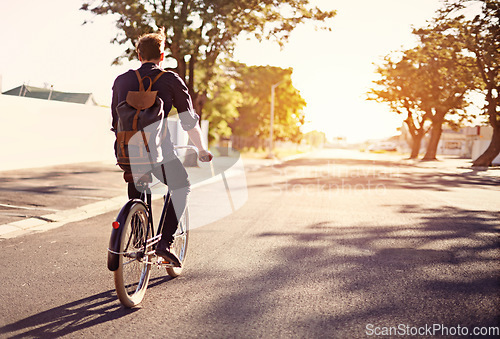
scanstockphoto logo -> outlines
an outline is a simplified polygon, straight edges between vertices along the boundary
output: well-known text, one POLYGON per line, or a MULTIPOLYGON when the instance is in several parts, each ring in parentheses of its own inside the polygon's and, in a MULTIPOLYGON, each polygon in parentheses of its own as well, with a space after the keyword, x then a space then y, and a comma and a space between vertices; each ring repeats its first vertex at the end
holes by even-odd
MULTIPOLYGON (((226 149, 223 155, 214 157, 210 163, 198 162, 197 166, 191 167, 186 167, 191 188, 188 198, 188 205, 190 209, 190 228, 193 229, 219 220, 233 213, 244 205, 248 199, 247 185, 243 162, 238 151, 231 149, 226 149), (195 186, 203 186, 202 190, 193 190, 195 186)), ((147 185, 155 197, 166 195, 169 189, 184 189, 178 183, 185 182, 185 168, 181 165, 190 156, 197 157, 192 146, 175 146, 175 152, 173 144, 166 144, 167 140, 159 147, 154 147, 160 144, 160 140, 157 141, 158 131, 167 131, 157 123, 153 123, 134 134, 129 141, 128 153, 131 159, 130 167, 137 190, 143 190, 143 176, 152 173, 152 182, 147 185), (150 147, 145 147, 145 140, 150 147)), ((178 120, 170 120, 166 126, 168 126, 168 139, 172 138, 178 144, 187 144, 188 138, 186 133, 182 131, 181 124, 178 120)), ((184 203, 178 203, 173 198, 174 209, 178 212, 178 207, 184 203)))
POLYGON ((436 323, 434 324, 427 324, 420 326, 416 326, 405 324, 400 324, 393 326, 383 326, 372 324, 367 324, 365 328, 365 334, 368 336, 415 336, 420 337, 425 336, 450 337, 461 336, 459 337, 469 336, 478 337, 482 336, 491 337, 496 337, 500 336, 500 328, 498 327, 477 326, 473 327, 462 326, 462 325, 449 326, 442 324, 436 323))
POLYGON ((337 164, 333 161, 329 161, 326 165, 315 167, 308 166, 295 168, 274 166, 272 171, 274 172, 272 186, 275 192, 279 194, 308 195, 326 194, 332 196, 359 194, 383 195, 387 193, 387 182, 391 179, 399 177, 400 173, 398 168, 385 167, 383 168, 374 164, 355 168, 344 166, 337 164))

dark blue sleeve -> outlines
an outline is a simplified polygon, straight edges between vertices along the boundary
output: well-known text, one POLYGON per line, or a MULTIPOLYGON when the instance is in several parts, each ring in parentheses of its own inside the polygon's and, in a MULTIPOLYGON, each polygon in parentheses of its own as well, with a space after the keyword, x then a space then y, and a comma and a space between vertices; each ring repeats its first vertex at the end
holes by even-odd
POLYGON ((191 98, 187 87, 182 79, 175 73, 171 72, 174 75, 172 83, 173 103, 174 107, 177 109, 182 128, 186 131, 190 130, 195 127, 198 122, 199 118, 198 114, 194 110, 191 98))
POLYGON ((127 72, 122 74, 116 78, 113 84, 112 91, 111 113, 112 115, 112 131, 116 132, 118 121, 117 108, 120 103, 125 100, 129 90, 137 90, 139 85, 136 79, 134 79, 135 75, 131 70, 127 72))
POLYGON ((112 101, 111 106, 112 122, 112 126, 111 130, 116 133, 118 118, 117 114, 116 109, 118 105, 118 97, 116 81, 114 82, 112 89, 112 101))

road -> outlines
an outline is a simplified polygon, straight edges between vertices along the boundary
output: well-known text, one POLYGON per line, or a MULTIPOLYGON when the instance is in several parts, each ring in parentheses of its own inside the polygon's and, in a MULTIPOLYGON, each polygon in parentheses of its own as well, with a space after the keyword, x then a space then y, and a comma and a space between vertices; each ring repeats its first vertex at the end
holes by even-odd
MULTIPOLYGON (((235 213, 191 232, 186 269, 179 278, 170 279, 161 271, 155 269, 145 299, 139 309, 125 309, 117 301, 111 272, 106 269, 106 248, 115 211, 45 232, 2 240, 0 324, 0 337, 18 338, 33 337, 137 338, 142 337, 268 338, 275 337, 311 338, 330 337, 353 338, 397 330, 406 335, 434 329, 436 335, 471 332, 477 327, 484 332, 500 325, 499 176, 456 167, 466 161, 413 164, 402 160, 399 155, 370 154, 336 150, 324 150, 278 165, 247 172, 248 201, 235 213)), ((210 191, 206 189, 206 200, 210 201, 210 191)))

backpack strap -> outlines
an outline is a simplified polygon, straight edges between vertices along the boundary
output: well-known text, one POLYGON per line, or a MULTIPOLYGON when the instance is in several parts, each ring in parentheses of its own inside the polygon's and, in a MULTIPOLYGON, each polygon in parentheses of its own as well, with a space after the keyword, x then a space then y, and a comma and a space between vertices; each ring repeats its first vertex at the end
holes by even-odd
POLYGON ((161 70, 160 69, 160 73, 156 76, 152 82, 153 85, 163 74, 167 73, 168 72, 161 70))
POLYGON ((143 77, 142 79, 138 70, 135 70, 135 72, 139 82, 139 91, 145 91, 143 81, 143 77))
POLYGON ((144 78, 141 78, 141 76, 138 70, 135 70, 136 75, 138 79, 140 88, 139 87, 139 91, 145 91, 144 82, 143 84, 144 79, 149 78, 150 82, 149 89, 148 87, 147 91, 151 91, 152 87, 152 85, 164 74, 168 72, 161 70, 160 69, 160 73, 152 80, 151 79, 149 76, 145 76, 144 78))
POLYGON ((134 116, 132 129, 133 131, 137 131, 138 129, 137 124, 138 126, 139 113, 140 115, 141 110, 139 109, 137 109, 137 111, 135 115, 134 116))
MULTIPOLYGON (((153 80, 148 76, 143 77, 145 78, 141 78, 141 76, 138 70, 135 70, 135 73, 138 79, 139 83, 139 92, 143 92, 147 91, 150 92, 152 88, 152 86, 163 74, 168 72, 166 72, 162 70, 160 70, 160 72, 153 80), (150 84, 148 89, 146 91, 144 87, 143 81, 146 77, 147 78, 150 80, 150 84)), ((134 131, 138 131, 138 122, 139 116, 141 109, 138 108, 133 121, 133 125, 132 127, 134 131)))

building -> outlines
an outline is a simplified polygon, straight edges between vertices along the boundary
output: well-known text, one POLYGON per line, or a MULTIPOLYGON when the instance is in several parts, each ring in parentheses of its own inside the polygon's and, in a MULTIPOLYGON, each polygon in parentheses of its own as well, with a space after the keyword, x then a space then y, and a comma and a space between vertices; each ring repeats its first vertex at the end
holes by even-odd
POLYGON ((470 138, 466 134, 464 129, 455 130, 448 128, 444 128, 439 141, 437 150, 437 154, 442 155, 454 155, 463 158, 471 158, 470 142, 470 138))
POLYGON ((31 86, 26 85, 22 85, 12 89, 2 93, 2 94, 16 96, 34 98, 48 100, 58 101, 91 105, 97 106, 98 105, 94 98, 93 93, 72 93, 56 91, 51 88, 42 88, 31 86))

